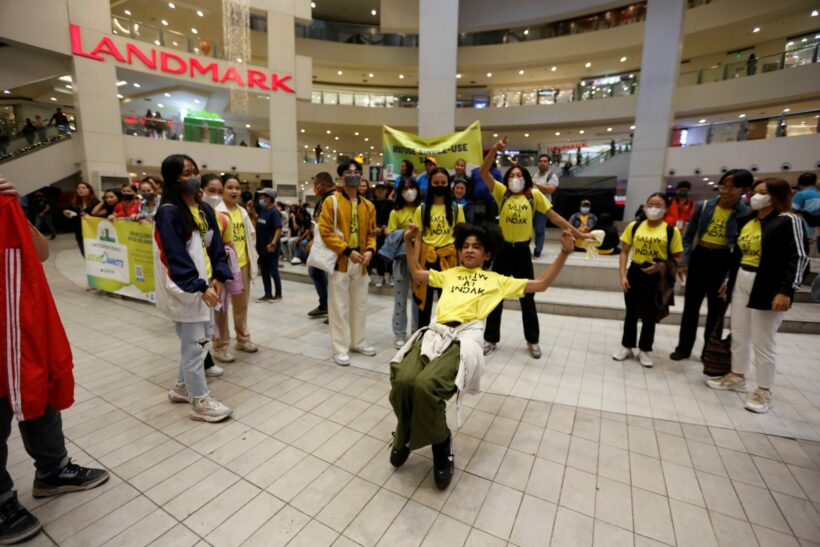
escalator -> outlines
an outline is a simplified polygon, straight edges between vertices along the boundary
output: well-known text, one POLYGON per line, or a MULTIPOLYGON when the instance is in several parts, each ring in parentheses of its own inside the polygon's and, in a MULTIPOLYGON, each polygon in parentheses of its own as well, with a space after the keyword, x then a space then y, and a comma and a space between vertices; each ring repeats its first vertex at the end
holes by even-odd
POLYGON ((0 142, 0 174, 16 185, 20 193, 24 195, 46 186, 76 175, 80 171, 77 161, 76 142, 72 140, 70 132, 62 132, 53 127, 48 127, 44 141, 35 136, 32 142, 23 137, 13 139, 6 145, 0 142))

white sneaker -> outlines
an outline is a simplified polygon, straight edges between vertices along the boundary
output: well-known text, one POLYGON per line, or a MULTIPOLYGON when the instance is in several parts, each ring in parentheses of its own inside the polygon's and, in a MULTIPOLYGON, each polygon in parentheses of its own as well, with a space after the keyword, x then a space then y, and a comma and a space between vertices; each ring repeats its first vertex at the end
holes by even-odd
POLYGON ((213 365, 215 366, 205 369, 205 377, 221 377, 224 373, 224 369, 217 365, 213 365))
POLYGON ((650 368, 654 366, 654 363, 651 356, 651 352, 644 351, 640 351, 638 356, 640 365, 647 368, 650 368))
POLYGON ((192 403, 192 409, 190 415, 192 420, 211 422, 218 422, 227 418, 233 413, 232 409, 207 395, 207 397, 195 398, 192 403))
POLYGON ((712 378, 706 380, 706 385, 713 389, 734 391, 746 393, 747 391, 746 381, 745 378, 731 373, 723 376, 712 378))
POLYGON ((350 358, 348 354, 343 352, 344 353, 338 353, 333 355, 333 359, 336 364, 342 366, 350 366, 350 358))
POLYGON ((297 257, 293 257, 290 262, 293 265, 298 265, 302 263, 301 259, 297 257))
POLYGON ((213 350, 212 355, 216 360, 225 363, 230 363, 235 361, 235 355, 227 349, 222 350, 213 350))
POLYGON ((378 288, 380 288, 384 286, 384 277, 376 275, 372 278, 374 285, 378 288))
POLYGON ((251 341, 245 342, 237 341, 235 344, 235 348, 241 351, 248 353, 254 353, 258 351, 258 347, 254 345, 251 341))
POLYGON ((483 352, 485 356, 488 356, 493 353, 496 349, 496 344, 494 343, 489 342, 485 341, 484 344, 483 348, 483 352))
POLYGON ((634 358, 635 354, 631 348, 621 347, 619 350, 612 354, 612 359, 618 361, 623 361, 630 358, 634 358))
POLYGON ((175 383, 169 391, 168 396, 169 400, 174 403, 188 403, 188 395, 187 390, 184 384, 179 384, 175 383))
POLYGON ((396 349, 400 349, 404 346, 406 342, 406 338, 402 336, 396 336, 394 340, 394 346, 396 349))
POLYGON ((374 356, 378 353, 373 346, 367 345, 362 346, 350 349, 352 352, 361 354, 367 356, 374 356))
POLYGON ((767 413, 769 409, 773 406, 773 398, 770 390, 765 390, 758 387, 747 399, 744 405, 746 409, 756 413, 767 413))

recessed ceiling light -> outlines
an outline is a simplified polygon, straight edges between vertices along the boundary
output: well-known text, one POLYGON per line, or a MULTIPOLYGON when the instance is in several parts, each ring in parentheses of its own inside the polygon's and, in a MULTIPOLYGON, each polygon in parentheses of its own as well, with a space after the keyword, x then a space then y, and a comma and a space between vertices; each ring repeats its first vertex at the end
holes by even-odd
POLYGON ((456 74, 456 79, 461 79, 462 75, 459 73, 456 74))
POLYGON ((367 137, 365 137, 364 140, 365 142, 369 142, 369 138, 367 137))
POLYGON ((591 66, 591 62, 587 62, 585 65, 586 68, 590 68, 591 66))
POLYGON ((158 39, 154 41, 155 45, 160 46, 161 44, 160 39, 159 41, 158 39))
POLYGON ((125 11, 124 9, 124 14, 128 16, 131 16, 132 14, 130 10, 126 9, 125 11))
POLYGON ((49 98, 53 101, 57 101, 57 99, 58 98, 54 97, 49 98))
POLYGON ((713 181, 709 181, 708 183, 709 185, 713 185, 716 183, 713 181))
POLYGON ((163 108, 164 106, 164 104, 160 103, 159 103, 156 105, 160 108, 163 108))
POLYGON ((305 129, 300 129, 300 133, 304 133, 303 134, 305 133, 305 129))
POLYGON ((196 13, 199 17, 204 17, 204 12, 201 10, 197 10, 196 13))
POLYGON ((359 132, 357 130, 355 133, 354 131, 354 136, 359 136, 359 132))
POLYGON ((374 16, 378 15, 377 14, 377 10, 376 9, 372 9, 371 11, 371 15, 374 16))
POLYGON ((760 27, 754 27, 753 32, 753 33, 757 33, 761 31, 760 27))
POLYGON ((339 140, 339 136, 335 136, 334 139, 338 141, 339 140))
POLYGON ((136 88, 140 88, 141 86, 140 84, 135 82, 135 83, 131 84, 136 88))
POLYGON ((703 177, 702 181, 703 179, 703 181, 707 181, 710 179, 707 177, 703 177))
POLYGON ((608 127, 607 130, 607 132, 612 132, 613 128, 612 127, 608 127))
POLYGON ((165 91, 164 96, 170 98, 171 96, 171 94, 167 92, 166 93, 165 91))
POLYGON ((579 131, 580 134, 584 134, 585 133, 585 129, 584 131, 583 129, 579 131))
POLYGON ((246 129, 247 128, 249 128, 252 126, 249 124, 245 124, 246 129))
POLYGON ((326 130, 326 134, 331 134, 331 130, 327 129, 329 130, 326 130))
POLYGON ((786 107, 788 108, 784 108, 783 111, 785 113, 786 113, 790 112, 790 108, 786 107))
POLYGON ((343 72, 342 70, 338 70, 337 73, 337 75, 341 76, 342 74, 343 76, 343 72))
POLYGON ((707 120, 705 119, 701 119, 697 122, 700 124, 706 123, 707 120))
POLYGON ((198 34, 198 30, 195 28, 191 28, 191 32, 194 34, 198 34))
POLYGON ((529 34, 529 29, 525 29, 523 32, 523 33, 525 36, 529 34))
POLYGON ((489 72, 485 75, 489 78, 493 77, 492 76, 492 73, 490 72, 489 72))
POLYGON ((404 79, 405 77, 405 75, 403 74, 399 74, 399 79, 404 79))
POLYGON ((744 113, 742 114, 741 114, 737 117, 741 118, 741 119, 746 117, 746 114, 744 113))
POLYGON ((162 18, 161 23, 164 26, 168 26, 168 24, 167 20, 163 19, 162 18))
POLYGON ((175 9, 176 6, 175 5, 173 2, 169 2, 168 4, 169 8, 174 9, 175 9))
POLYGON ((498 133, 493 133, 493 137, 496 138, 498 137, 498 133))
POLYGON ((374 78, 374 73, 368 73, 368 77, 370 78, 374 78))
POLYGON ((558 131, 556 131, 555 134, 556 136, 560 136, 560 132, 558 131))
POLYGON ((311 2, 311 8, 315 9, 316 8, 316 4, 315 2, 311 2))
POLYGON ((630 128, 630 130, 634 130, 636 127, 635 125, 631 125, 630 128))
POLYGON ((623 56, 620 58, 620 62, 623 63, 627 61, 627 57, 626 56, 623 56))
POLYGON ((119 99, 123 99, 124 97, 123 95, 119 94, 117 96, 119 99))
POLYGON ((555 72, 557 70, 557 66, 552 66, 551 69, 552 72, 555 72))
POLYGON ((10 90, 6 89, 4 89, 3 92, 5 94, 10 94, 11 92, 10 90))
POLYGON ((374 146, 371 145, 370 148, 372 151, 374 148, 374 146))
POLYGON ((526 72, 522 69, 518 71, 519 76, 520 75, 524 75, 525 73, 526 72))
POLYGON ((304 145, 304 148, 307 149, 308 147, 308 145, 304 145))

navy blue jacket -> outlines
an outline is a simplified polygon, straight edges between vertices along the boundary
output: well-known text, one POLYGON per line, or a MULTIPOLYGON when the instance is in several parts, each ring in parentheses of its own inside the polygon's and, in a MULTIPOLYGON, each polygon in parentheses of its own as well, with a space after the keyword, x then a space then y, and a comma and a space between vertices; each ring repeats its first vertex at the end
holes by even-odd
MULTIPOLYGON (((708 227, 711 221, 718 202, 720 197, 716 197, 704 202, 699 202, 696 207, 683 235, 683 245, 684 249, 683 258, 683 265, 688 266, 696 235, 699 240, 708 227)), ((742 200, 739 200, 729 218, 726 227, 726 234, 727 244, 730 249, 734 247, 739 233, 739 219, 748 215, 748 208, 742 200)))

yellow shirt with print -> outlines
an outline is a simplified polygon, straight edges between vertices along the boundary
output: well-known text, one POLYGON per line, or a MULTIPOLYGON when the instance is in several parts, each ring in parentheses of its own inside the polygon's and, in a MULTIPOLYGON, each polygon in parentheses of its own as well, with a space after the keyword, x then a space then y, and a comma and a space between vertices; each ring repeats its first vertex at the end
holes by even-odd
POLYGON ((389 217, 387 229, 388 233, 397 230, 401 230, 405 229, 413 218, 416 208, 411 206, 392 210, 389 217))
POLYGON ((759 267, 762 248, 762 229, 759 219, 753 219, 745 224, 737 240, 737 244, 741 251, 741 264, 755 268, 759 267))
POLYGON ((195 221, 200 238, 205 259, 206 271, 207 280, 210 280, 212 276, 212 267, 205 240, 206 235, 209 230, 207 220, 204 213, 196 206, 190 206, 189 208, 195 221))
POLYGON ((721 246, 727 246, 726 227, 728 221, 732 213, 732 209, 725 209, 717 205, 714 210, 713 216, 709 224, 700 239, 702 241, 721 246))
POLYGON ((471 269, 461 266, 442 271, 429 270, 428 286, 442 289, 436 309, 436 322, 441 323, 465 323, 476 320, 485 320, 504 298, 523 298, 528 280, 515 278, 478 268, 471 269))
POLYGON ((351 200, 352 205, 351 212, 350 234, 348 247, 358 251, 359 247, 359 228, 358 205, 358 200, 351 200))
POLYGON ((446 204, 434 205, 430 209, 430 223, 429 227, 425 229, 422 222, 422 205, 416 208, 413 219, 414 223, 422 230, 424 243, 435 248, 443 247, 454 243, 454 225, 465 222, 464 212, 460 206, 456 205, 457 211, 457 217, 451 227, 448 223, 446 213, 446 204))
MULTIPOLYGON (((638 221, 633 221, 626 227, 620 239, 623 243, 632 247, 632 262, 639 265, 659 259, 660 260, 667 260, 667 224, 663 222, 652 228, 647 221, 642 221, 635 233, 634 242, 632 234, 634 225, 638 221)), ((670 248, 673 255, 683 252, 682 238, 679 230, 673 226, 673 237, 670 248)))
POLYGON ((247 247, 247 236, 245 227, 239 207, 237 206, 228 213, 232 226, 233 242, 237 257, 239 267, 241 268, 247 265, 249 261, 249 257, 247 247))
POLYGON ((537 188, 532 187, 532 207, 526 195, 522 193, 510 195, 505 201, 504 197, 507 191, 507 186, 496 180, 492 195, 500 207, 499 224, 505 241, 512 243, 525 242, 529 241, 533 233, 533 222, 534 212, 547 213, 553 206, 537 188))

